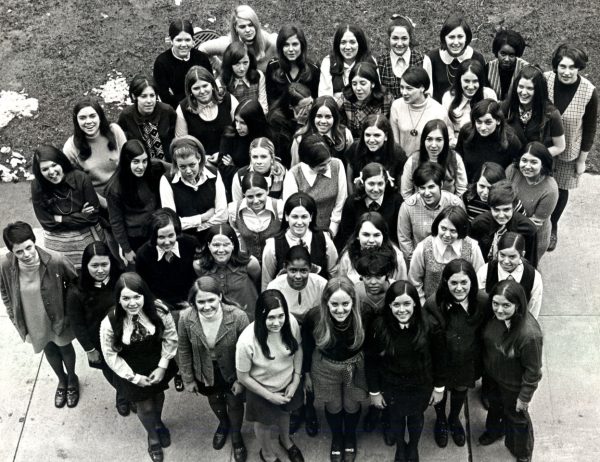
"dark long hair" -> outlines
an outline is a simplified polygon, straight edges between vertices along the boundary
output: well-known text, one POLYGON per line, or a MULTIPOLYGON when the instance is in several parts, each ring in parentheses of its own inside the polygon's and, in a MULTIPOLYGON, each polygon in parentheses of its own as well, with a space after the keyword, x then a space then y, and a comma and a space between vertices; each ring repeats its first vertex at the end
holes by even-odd
POLYGON ((508 132, 512 130, 508 125, 500 103, 492 99, 482 99, 472 107, 470 115, 470 123, 465 130, 467 130, 467 135, 465 139, 465 145, 468 145, 477 140, 481 140, 481 136, 476 128, 476 120, 484 116, 489 113, 499 124, 494 132, 490 136, 495 139, 502 149, 506 149, 509 145, 508 136, 508 132))
POLYGON ((365 140, 365 130, 371 127, 375 127, 383 131, 387 138, 381 150, 386 161, 385 167, 389 170, 399 161, 395 157, 395 149, 396 149, 393 132, 389 119, 385 115, 379 114, 370 114, 364 121, 362 125, 361 134, 357 146, 356 151, 357 165, 362 165, 372 154, 366 145, 365 140))
POLYGON ((355 104, 358 100, 352 88, 352 79, 357 76, 368 80, 374 84, 369 99, 378 103, 384 102, 385 90, 381 83, 377 68, 372 62, 359 62, 353 66, 350 72, 348 80, 348 85, 344 86, 343 94, 346 99, 355 104))
POLYGON ((311 62, 307 60, 307 42, 303 31, 299 26, 288 24, 281 27, 277 36, 276 43, 276 47, 279 60, 279 68, 274 72, 273 77, 274 81, 284 84, 288 82, 287 74, 291 71, 291 64, 285 56, 283 52, 283 48, 287 40, 296 35, 301 45, 301 51, 300 55, 295 62, 298 67, 299 71, 296 81, 301 82, 310 82, 312 79, 313 69, 308 64, 311 62))
POLYGON ((320 134, 315 124, 315 119, 318 111, 321 107, 325 107, 329 109, 332 115, 333 123, 331 130, 331 140, 327 139, 327 137, 323 137, 333 149, 332 154, 333 156, 333 151, 343 151, 346 147, 346 129, 345 125, 341 123, 341 114, 338 106, 333 97, 329 95, 324 95, 315 99, 313 104, 309 113, 307 124, 303 126, 296 132, 296 136, 313 133, 320 134))
POLYGON ((144 205, 139 196, 139 189, 142 182, 146 183, 152 192, 158 189, 159 178, 152 178, 152 169, 150 156, 146 151, 144 146, 139 140, 131 139, 124 144, 121 149, 118 167, 113 177, 117 181, 122 193, 121 198, 124 203, 133 207, 141 207, 144 205), (134 158, 143 154, 148 154, 146 170, 141 178, 136 177, 131 170, 131 163, 134 158))
POLYGON ((233 65, 235 65, 247 55, 249 60, 249 66, 246 74, 246 78, 251 84, 255 84, 259 82, 260 78, 257 68, 257 61, 253 49, 248 47, 241 41, 233 41, 226 49, 223 55, 223 59, 221 69, 221 80, 226 88, 231 93, 233 89, 232 85, 236 76, 233 70, 233 65))
POLYGON ((281 338, 284 344, 290 351, 290 356, 294 355, 299 347, 298 343, 291 330, 290 319, 290 315, 285 297, 279 290, 273 289, 267 289, 260 294, 256 302, 254 328, 254 334, 259 344, 264 355, 271 360, 275 359, 271 354, 267 341, 269 332, 266 326, 266 320, 270 311, 275 309, 282 308, 285 315, 285 320, 280 332, 281 338))
POLYGON ((434 119, 427 122, 424 127, 421 134, 418 166, 430 161, 429 155, 426 150, 425 143, 427 136, 433 131, 437 129, 441 131, 444 143, 444 146, 439 154, 436 162, 443 167, 445 173, 448 172, 452 178, 456 178, 457 162, 454 152, 449 148, 449 131, 445 121, 438 119, 434 119))
POLYGON ((34 152, 32 159, 32 172, 41 189, 47 194, 52 192, 57 186, 47 180, 40 171, 40 163, 44 161, 51 161, 61 166, 65 176, 73 170, 73 167, 64 153, 55 147, 50 145, 40 145, 34 152))
POLYGON ((461 104, 464 93, 461 80, 462 76, 468 72, 472 73, 478 78, 479 86, 476 92, 470 100, 469 105, 471 109, 477 102, 483 99, 484 87, 486 80, 484 68, 480 62, 474 59, 469 59, 460 63, 451 91, 453 98, 448 109, 448 116, 453 123, 457 123, 458 119, 454 113, 456 108, 461 104))
POLYGON ((85 97, 77 101, 73 109, 72 115, 74 130, 73 140, 75 146, 79 152, 78 156, 83 160, 87 160, 92 154, 91 148, 85 134, 79 125, 77 117, 78 113, 83 109, 87 107, 91 107, 98 114, 100 135, 108 139, 107 148, 112 151, 117 149, 117 145, 116 140, 109 123, 103 110, 99 103, 95 98, 85 97))
POLYGON ((436 304, 440 307, 445 316, 447 321, 448 311, 448 307, 456 301, 450 292, 448 284, 449 279, 455 274, 462 272, 466 274, 470 281, 471 285, 469 293, 467 297, 469 305, 469 313, 473 314, 477 308, 478 282, 476 273, 472 264, 468 261, 462 258, 458 258, 447 263, 443 270, 441 279, 435 295, 436 304))
POLYGON ((152 213, 149 221, 146 226, 146 235, 148 236, 150 244, 153 246, 157 246, 157 234, 160 229, 172 224, 176 235, 177 240, 181 237, 182 233, 181 221, 176 213, 171 209, 166 207, 158 209, 152 213))
POLYGON ((381 248, 391 252, 394 268, 397 268, 397 259, 395 250, 392 242, 390 238, 389 230, 386 222, 382 215, 377 212, 370 212, 363 213, 359 218, 353 232, 346 243, 341 253, 342 256, 347 251, 352 267, 356 268, 356 263, 361 256, 363 252, 360 246, 359 237, 360 229, 364 223, 369 222, 381 232, 383 237, 381 248))
POLYGON ((248 134, 244 138, 248 139, 248 145, 253 140, 260 137, 268 137, 267 121, 262 107, 258 101, 253 99, 248 99, 241 102, 236 108, 232 125, 225 128, 223 136, 230 138, 240 137, 235 128, 235 117, 238 116, 245 122, 248 128, 248 134))
POLYGON ((304 99, 312 96, 309 88, 304 84, 297 82, 292 82, 287 88, 280 97, 274 102, 272 107, 269 108, 269 120, 278 113, 283 119, 290 121, 294 121, 294 115, 292 107, 297 105, 304 99))
POLYGON ((79 279, 79 286, 82 291, 88 291, 94 287, 95 280, 91 276, 87 267, 92 258, 96 256, 104 256, 108 257, 110 262, 109 277, 108 287, 114 287, 121 272, 119 268, 119 264, 106 244, 98 240, 87 245, 82 255, 81 275, 79 279))
POLYGON ((366 62, 374 62, 369 45, 368 40, 362 28, 355 25, 346 23, 338 26, 334 35, 333 41, 332 52, 330 56, 332 71, 332 75, 337 74, 342 75, 344 68, 344 59, 340 51, 340 44, 343 36, 346 32, 350 32, 355 36, 358 46, 358 48, 355 63, 366 62))
POLYGON ((217 224, 219 225, 214 225, 206 231, 206 244, 202 249, 199 258, 200 269, 203 271, 210 271, 215 267, 216 263, 210 249, 210 244, 213 238, 218 235, 224 235, 233 243, 233 250, 228 264, 236 268, 248 265, 250 258, 248 254, 240 250, 240 245, 235 231, 229 224, 217 224))
POLYGON ((282 222, 280 232, 279 230, 278 236, 283 236, 289 227, 289 225, 286 216, 289 215, 294 208, 301 206, 305 208, 311 216, 311 221, 309 225, 309 231, 316 232, 316 226, 317 206, 315 200, 307 194, 303 192, 297 192, 288 197, 284 205, 282 222))

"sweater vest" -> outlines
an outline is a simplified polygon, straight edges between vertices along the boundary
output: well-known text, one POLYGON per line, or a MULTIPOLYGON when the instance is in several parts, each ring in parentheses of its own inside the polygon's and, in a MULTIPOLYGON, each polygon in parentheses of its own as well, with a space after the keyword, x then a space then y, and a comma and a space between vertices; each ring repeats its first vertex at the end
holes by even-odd
MULTIPOLYGON (((387 52, 379 57, 378 62, 378 66, 382 85, 393 94, 394 98, 396 99, 401 97, 400 85, 401 79, 394 74, 393 68, 391 60, 390 52, 387 52)), ((411 48, 411 52, 409 62, 409 67, 423 67, 423 54, 411 48)))
MULTIPOLYGON (((499 100, 502 94, 500 74, 499 71, 499 63, 498 59, 494 59, 488 63, 488 79, 489 87, 494 90, 499 100)), ((511 80, 510 88, 507 91, 507 95, 510 95, 510 89, 512 86, 515 77, 520 71, 527 63, 526 61, 522 59, 517 57, 514 71, 511 80)))
MULTIPOLYGON (((528 302, 531 298, 531 293, 535 278, 535 269, 527 262, 523 261, 524 270, 522 278, 519 284, 524 288, 528 302)), ((486 277, 486 284, 485 289, 487 293, 490 293, 494 286, 499 282, 498 273, 498 260, 493 260, 488 263, 488 269, 486 277)))
POLYGON ((231 96, 226 92, 221 103, 217 105, 218 109, 217 117, 213 120, 209 121, 204 120, 197 114, 190 111, 187 107, 186 99, 181 102, 181 107, 188 129, 188 134, 197 138, 202 144, 207 155, 210 155, 219 152, 221 137, 225 128, 232 124, 231 111, 231 96))
MULTIPOLYGON (((428 298, 435 293, 442 278, 442 272, 446 264, 437 262, 433 253, 433 239, 428 239, 424 246, 425 277, 424 278, 423 288, 426 298, 428 298)), ((461 254, 456 258, 462 258, 470 262, 472 261, 472 247, 467 239, 463 239, 461 250, 461 254)))
POLYGON ((194 216, 205 212, 215 206, 216 186, 216 178, 217 172, 213 167, 205 166, 205 168, 216 176, 213 178, 209 178, 195 190, 191 187, 183 183, 181 179, 173 184, 173 176, 169 174, 165 174, 173 191, 174 200, 177 210, 177 214, 181 217, 185 217, 194 216))
POLYGON ((243 216, 239 214, 239 212, 241 201, 239 201, 236 209, 237 225, 238 231, 245 245, 247 252, 255 257, 260 261, 262 261, 262 254, 265 244, 266 239, 273 236, 277 232, 280 230, 281 222, 278 215, 277 205, 276 201, 272 201, 274 212, 274 216, 265 230, 258 232, 251 231, 246 225, 243 216))
MULTIPOLYGON (((310 250, 311 259, 312 263, 322 268, 318 274, 326 279, 329 279, 328 267, 327 251, 325 238, 323 232, 319 231, 313 231, 310 250)), ((278 274, 283 268, 285 256, 290 248, 289 244, 283 233, 282 235, 274 237, 275 250, 276 270, 275 274, 278 274)))

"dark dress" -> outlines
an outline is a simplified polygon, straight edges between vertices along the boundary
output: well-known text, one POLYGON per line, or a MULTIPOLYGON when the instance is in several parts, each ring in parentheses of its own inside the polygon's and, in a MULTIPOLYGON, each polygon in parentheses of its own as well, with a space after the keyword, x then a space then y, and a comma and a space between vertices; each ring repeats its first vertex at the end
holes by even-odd
POLYGON ((358 149, 360 138, 349 147, 346 153, 348 164, 352 169, 352 181, 359 176, 361 171, 368 163, 375 162, 382 164, 386 169, 394 180, 396 189, 400 187, 401 178, 404 167, 407 160, 407 156, 405 152, 399 144, 394 143, 393 156, 391 160, 383 148, 373 152, 367 150, 366 154, 359 156, 358 149))
POLYGON ((279 109, 274 109, 268 112, 267 118, 268 126, 272 137, 271 140, 273 142, 275 149, 275 155, 288 170, 291 166, 291 148, 294 138, 294 134, 300 126, 293 118, 287 117, 285 113, 279 109))

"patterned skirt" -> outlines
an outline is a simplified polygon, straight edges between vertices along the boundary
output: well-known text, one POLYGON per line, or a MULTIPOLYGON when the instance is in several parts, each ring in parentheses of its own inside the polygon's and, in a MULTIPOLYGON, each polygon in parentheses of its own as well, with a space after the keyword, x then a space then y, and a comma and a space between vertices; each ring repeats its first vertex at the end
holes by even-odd
POLYGON ((576 160, 565 161, 559 158, 554 159, 553 175, 560 189, 568 190, 577 188, 578 186, 580 176, 576 175, 576 160))
POLYGON ((334 361, 323 356, 321 352, 315 350, 312 361, 311 376, 313 383, 315 398, 320 402, 324 403, 338 399, 342 395, 347 398, 354 401, 362 401, 368 397, 364 362, 364 356, 362 352, 345 361, 334 361))
POLYGON ((61 231, 59 232, 43 230, 44 242, 44 247, 58 252, 65 256, 74 266, 78 271, 81 267, 81 261, 83 252, 87 245, 95 241, 104 241, 104 232, 98 223, 95 226, 71 231, 61 231))

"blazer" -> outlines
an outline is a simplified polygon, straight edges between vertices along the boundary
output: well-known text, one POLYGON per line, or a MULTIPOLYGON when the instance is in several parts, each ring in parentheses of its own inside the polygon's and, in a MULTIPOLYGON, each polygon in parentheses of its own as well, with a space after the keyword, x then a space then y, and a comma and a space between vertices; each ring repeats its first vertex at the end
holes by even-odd
MULTIPOLYGON (((43 304, 52 324, 52 330, 59 336, 68 324, 65 314, 65 293, 67 286, 77 280, 77 274, 71 263, 59 253, 49 250, 45 250, 36 246, 40 260, 40 275, 41 293, 43 304)), ((21 302, 18 262, 12 251, 0 259, 0 292, 9 317, 16 329, 24 342, 28 332, 23 313, 21 302)))
MULTIPOLYGON (((214 378, 213 361, 206 342, 206 338, 197 311, 194 307, 190 307, 181 312, 178 327, 179 342, 178 349, 178 364, 184 383, 192 383, 195 379, 207 386, 214 386, 214 378)), ((223 318, 217 334, 215 345, 213 352, 221 374, 227 383, 233 383, 236 379, 235 355, 237 339, 249 323, 247 315, 240 309, 230 305, 222 304, 223 318)))

